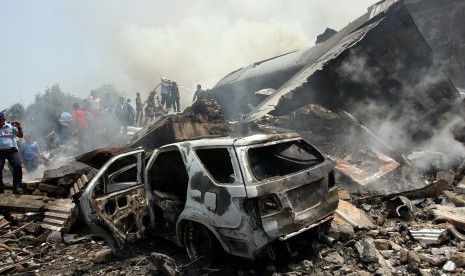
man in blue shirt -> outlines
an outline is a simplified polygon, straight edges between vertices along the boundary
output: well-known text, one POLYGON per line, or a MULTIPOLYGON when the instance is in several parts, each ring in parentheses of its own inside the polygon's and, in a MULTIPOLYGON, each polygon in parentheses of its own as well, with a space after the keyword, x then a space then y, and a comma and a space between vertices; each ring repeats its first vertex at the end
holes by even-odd
POLYGON ((67 112, 62 112, 59 117, 58 120, 58 135, 59 141, 61 145, 65 145, 71 138, 72 132, 70 124, 71 124, 73 120, 72 117, 71 113, 67 112))
POLYGON ((13 170, 13 193, 22 193, 21 185, 22 181, 22 168, 17 145, 15 137, 23 138, 23 134, 21 126, 19 122, 6 123, 3 112, 0 112, 0 193, 3 193, 4 189, 3 179, 3 175, 2 175, 5 162, 7 159, 13 170))
POLYGON ((25 142, 23 142, 21 146, 21 150, 23 158, 26 168, 29 174, 30 173, 34 172, 38 167, 39 155, 39 147, 37 142, 32 140, 31 136, 29 135, 25 135, 25 142))

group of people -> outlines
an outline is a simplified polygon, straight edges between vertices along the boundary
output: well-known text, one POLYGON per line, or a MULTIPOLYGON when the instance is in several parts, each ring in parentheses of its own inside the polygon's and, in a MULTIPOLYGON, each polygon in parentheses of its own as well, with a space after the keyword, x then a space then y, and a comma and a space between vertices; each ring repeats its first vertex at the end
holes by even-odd
MULTIPOLYGON (((58 116, 56 133, 56 144, 66 146, 73 139, 73 133, 76 133, 78 148, 81 153, 89 149, 95 141, 95 134, 97 130, 109 134, 106 136, 114 138, 116 132, 126 136, 128 126, 140 126, 145 113, 145 123, 156 116, 157 112, 172 108, 176 112, 180 112, 180 96, 178 84, 174 81, 169 80, 163 76, 160 83, 153 89, 145 102, 142 101, 140 93, 136 92, 135 109, 131 106, 131 100, 120 96, 117 103, 113 104, 108 93, 102 100, 97 95, 96 91, 92 91, 90 96, 82 101, 82 106, 78 103, 74 103, 72 113, 65 111, 58 116), (157 87, 160 87, 161 100, 155 96, 157 87)), ((38 168, 39 158, 39 144, 29 135, 23 135, 21 125, 17 122, 10 123, 5 121, 4 114, 0 111, 0 168, 4 166, 7 159, 13 175, 13 190, 16 194, 21 192, 20 185, 22 181, 22 161, 28 172, 33 172, 38 168), (25 140, 22 144, 18 145, 18 139, 24 136, 25 140)), ((207 97, 207 93, 198 84, 192 101, 207 97)), ((4 190, 2 171, 0 170, 0 193, 4 190)))
POLYGON ((0 189, 0 193, 4 193, 3 172, 5 162, 7 159, 13 178, 13 193, 18 194, 23 192, 21 187, 22 179, 22 161, 24 162, 26 169, 29 173, 33 173, 38 167, 40 153, 38 143, 32 139, 31 135, 24 135, 22 129, 20 122, 6 122, 4 113, 0 111, 0 189), (18 138, 22 138, 25 137, 25 141, 21 144, 18 144, 18 138))
MULTIPOLYGON (((180 96, 179 87, 176 81, 169 80, 165 77, 162 77, 160 82, 150 93, 147 99, 143 102, 139 92, 136 93, 135 126, 139 126, 148 122, 148 120, 155 118, 158 113, 164 110, 171 109, 176 112, 181 112, 180 103, 180 96), (160 87, 160 95, 161 99, 157 96, 155 96, 159 87, 160 87), (145 116, 145 120, 141 119, 145 116)), ((201 99, 208 98, 208 90, 203 90, 199 83, 193 97, 193 102, 201 99)))
POLYGON ((120 123, 122 128, 122 134, 125 135, 127 134, 127 127, 129 126, 133 126, 135 121, 136 114, 134 109, 131 105, 130 103, 130 99, 125 100, 124 97, 119 97, 119 99, 118 103, 115 108, 115 113, 116 117, 120 123))
MULTIPOLYGON (((73 103, 73 109, 72 113, 65 111, 60 114, 57 119, 57 124, 56 133, 58 137, 57 144, 66 147, 73 137, 73 132, 75 132, 77 137, 78 147, 81 152, 85 151, 92 140, 92 133, 99 127, 100 123, 99 118, 100 120, 99 114, 93 112, 91 105, 88 99, 83 101, 82 107, 79 103, 73 103)), ((50 137, 54 139, 54 136, 50 137)))
POLYGON ((124 136, 127 132, 127 127, 135 124, 136 116, 135 110, 131 105, 131 100, 120 96, 117 103, 113 104, 109 94, 105 94, 103 99, 97 97, 96 93, 91 93, 90 97, 82 101, 82 106, 78 103, 74 103, 72 113, 66 111, 61 113, 57 119, 57 133, 59 144, 66 147, 67 143, 72 140, 74 131, 77 141, 78 147, 80 152, 87 150, 96 144, 100 135, 104 136, 103 140, 108 141, 119 136, 114 133, 122 133, 124 136))
POLYGON ((173 108, 174 111, 179 112, 180 112, 180 97, 179 88, 176 82, 168 80, 166 77, 162 77, 161 80, 160 87, 161 101, 161 105, 165 105, 165 108, 173 108))
POLYGON ((139 91, 136 95, 136 125, 139 126, 142 122, 142 118, 145 113, 145 118, 144 122, 145 124, 151 119, 155 118, 157 113, 163 110, 172 109, 176 112, 181 112, 180 103, 180 97, 179 88, 177 82, 169 80, 165 77, 162 77, 160 82, 150 93, 146 101, 142 102, 139 91), (155 97, 156 93, 156 89, 160 86, 160 92, 161 100, 158 96, 155 97))

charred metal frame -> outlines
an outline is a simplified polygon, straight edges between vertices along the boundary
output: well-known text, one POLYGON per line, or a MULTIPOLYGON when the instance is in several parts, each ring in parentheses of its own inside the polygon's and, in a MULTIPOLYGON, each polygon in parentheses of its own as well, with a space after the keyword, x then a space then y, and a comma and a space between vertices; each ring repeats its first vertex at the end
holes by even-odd
MULTIPOLYGON (((155 149, 145 165, 144 150, 140 149, 115 156, 106 163, 87 187, 81 201, 82 208, 86 221, 96 233, 102 236, 115 251, 134 237, 139 237, 145 230, 152 229, 155 233, 171 240, 180 246, 184 246, 184 232, 187 226, 193 222, 201 225, 208 229, 227 253, 249 259, 253 259, 268 248, 272 242, 286 239, 309 229, 329 219, 337 208, 338 200, 337 189, 331 176, 334 168, 330 161, 325 159, 317 150, 307 143, 304 143, 321 157, 320 163, 288 175, 259 180, 253 178, 246 151, 252 147, 258 147, 293 141, 303 141, 298 134, 263 135, 240 138, 225 138, 205 139, 175 143, 155 149), (184 200, 179 195, 172 194, 160 187, 152 174, 158 157, 165 153, 169 154, 176 150, 180 155, 188 177, 184 200), (101 178, 104 184, 112 179, 105 173, 112 163, 128 155, 138 155, 137 185, 94 199, 96 187, 101 178), (225 148, 229 153, 234 173, 229 183, 220 183, 211 175, 196 153, 197 149, 216 149, 225 148), (113 213, 109 216, 105 213, 108 202, 117 201, 122 197, 126 197, 125 209, 113 213), (269 204, 273 207, 280 206, 275 210, 265 214, 259 204, 269 204), (130 214, 134 214, 131 223, 136 226, 136 230, 122 224, 130 214), (161 233, 167 229, 174 232, 165 236, 161 233), (315 194, 312 200, 305 196, 315 194)), ((173 180, 172 185, 180 184, 178 180, 173 180)), ((172 171, 180 172, 178 168, 172 171)), ((112 175, 122 173, 118 171, 112 175)))

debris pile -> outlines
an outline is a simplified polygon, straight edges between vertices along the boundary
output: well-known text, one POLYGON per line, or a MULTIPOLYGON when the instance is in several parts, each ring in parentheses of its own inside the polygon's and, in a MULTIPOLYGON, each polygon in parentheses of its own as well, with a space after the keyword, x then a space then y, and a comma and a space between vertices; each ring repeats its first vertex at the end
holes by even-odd
MULTIPOLYGON (((83 154, 66 166, 45 171, 42 179, 23 182, 24 195, 0 194, 0 273, 35 272, 39 275, 55 271, 59 273, 121 275, 127 274, 184 275, 210 274, 265 275, 441 275, 449 273, 460 274, 465 272, 465 163, 462 156, 456 152, 463 148, 464 123, 453 123, 458 118, 463 118, 463 107, 458 102, 458 94, 452 83, 442 74, 432 83, 423 84, 435 67, 430 48, 444 50, 445 45, 454 44, 459 30, 453 29, 449 35, 455 38, 449 41, 429 36, 424 39, 421 34, 426 32, 430 16, 436 6, 448 11, 456 6, 455 1, 404 1, 389 0, 373 5, 367 13, 337 33, 327 29, 317 46, 253 64, 233 72, 218 83, 210 93, 216 98, 199 100, 181 114, 161 114, 157 121, 134 134, 128 141, 83 154), (272 260, 263 257, 250 262, 229 258, 220 259, 209 268, 200 267, 201 260, 188 260, 187 255, 172 244, 150 237, 150 233, 134 235, 132 221, 125 221, 121 237, 135 242, 115 255, 103 241, 89 233, 81 219, 79 206, 81 193, 103 165, 116 154, 142 146, 148 153, 166 144, 209 136, 242 136, 258 133, 272 134, 296 132, 323 152, 335 165, 335 181, 339 189, 339 205, 331 221, 290 238, 278 246, 282 254, 269 254, 272 260), (443 148, 449 147, 440 135, 446 129, 458 146, 442 153, 429 148, 422 149, 423 143, 438 136, 443 148), (385 135, 374 123, 382 123, 388 111, 391 120, 404 122, 403 127, 385 135), (373 73, 361 79, 356 71, 349 77, 346 72, 354 63, 361 66, 354 69, 373 73), (393 145, 396 139, 406 137, 409 143, 393 145), (414 21, 427 23, 417 28, 414 21), (422 72, 423 77, 413 73, 422 72)), ((119 208, 118 204, 129 205, 131 200, 143 205, 140 194, 136 193, 130 200, 115 203, 111 206, 100 206, 102 210, 119 208)), ((453 79, 461 81, 457 63, 450 60, 453 79)), ((216 194, 211 192, 208 199, 209 208, 217 207, 216 194)), ((167 204, 165 215, 173 205, 167 204)), ((272 207, 280 207, 269 200, 272 207)))
POLYGON ((62 235, 70 231, 76 221, 79 211, 79 197, 82 190, 96 172, 86 165, 75 162, 56 169, 46 170, 42 179, 22 182, 25 194, 13 194, 7 189, 0 197, 0 235, 2 244, 16 240, 14 247, 3 246, 10 254, 10 258, 2 258, 0 265, 0 274, 23 263, 17 261, 20 257, 14 252, 21 248, 31 247, 29 250, 19 250, 28 257, 36 246, 62 237, 62 235))

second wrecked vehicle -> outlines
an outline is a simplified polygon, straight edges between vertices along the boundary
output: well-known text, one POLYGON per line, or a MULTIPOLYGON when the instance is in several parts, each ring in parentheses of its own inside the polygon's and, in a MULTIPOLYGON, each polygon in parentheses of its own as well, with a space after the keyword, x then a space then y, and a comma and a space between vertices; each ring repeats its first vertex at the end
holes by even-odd
POLYGON ((186 248, 190 258, 194 260, 200 258, 209 262, 214 255, 215 245, 219 245, 226 253, 253 260, 258 254, 267 252, 273 258, 272 242, 285 240, 330 219, 338 204, 338 195, 334 180, 333 164, 297 134, 282 134, 270 135, 258 134, 242 138, 213 138, 193 140, 169 144, 153 151, 150 156, 145 157, 145 150, 140 148, 113 156, 89 183, 81 198, 81 207, 86 221, 93 230, 104 238, 113 250, 121 249, 127 243, 139 238, 145 233, 153 233, 173 241, 177 244, 186 248))

